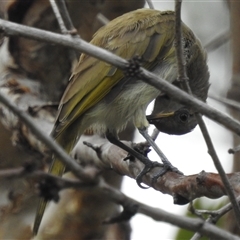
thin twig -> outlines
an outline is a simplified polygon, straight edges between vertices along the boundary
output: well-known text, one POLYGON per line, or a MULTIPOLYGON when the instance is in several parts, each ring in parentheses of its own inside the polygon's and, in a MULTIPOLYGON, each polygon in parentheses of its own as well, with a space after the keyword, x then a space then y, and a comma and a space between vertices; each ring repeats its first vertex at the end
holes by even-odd
POLYGON ((72 35, 72 36, 76 38, 80 38, 80 36, 77 31, 75 27, 74 26, 68 11, 65 3, 65 0, 56 0, 56 3, 58 7, 60 13, 67 29, 68 33, 72 35))
MULTIPOLYGON (((14 23, 4 20, 0 19, 0 30, 4 31, 8 36, 14 35, 14 36, 18 35, 29 38, 46 42, 58 44, 75 49, 95 57, 99 59, 115 66, 123 70, 128 66, 128 61, 106 50, 90 44, 80 39, 73 39, 68 36, 65 36, 47 31, 42 30, 14 23)), ((187 106, 192 107, 197 111, 205 115, 209 118, 225 126, 225 127, 239 135, 240 135, 240 123, 234 119, 219 111, 211 107, 205 103, 195 98, 161 78, 143 68, 140 68, 141 74, 141 79, 147 83, 166 93, 174 100, 178 101, 183 104, 187 106)))
MULTIPOLYGON (((232 210, 232 205, 233 204, 229 203, 227 204, 221 208, 217 210, 196 210, 200 213, 203 214, 207 214, 211 216, 213 222, 216 222, 223 216, 231 210, 232 210)), ((240 197, 238 197, 237 200, 238 204, 240 204, 240 197)))
POLYGON ((230 40, 231 34, 229 30, 228 30, 224 32, 214 38, 210 41, 204 46, 207 51, 210 52, 214 51, 218 48, 222 46, 222 45, 226 43, 230 40))
POLYGON ((179 80, 181 84, 183 89, 192 96, 192 92, 190 87, 188 83, 189 80, 186 71, 186 63, 184 57, 183 50, 182 35, 182 31, 181 12, 181 1, 176 0, 175 3, 175 48, 177 60, 178 70, 178 82, 179 80))
MULTIPOLYGON (((71 19, 65 4, 65 1, 63 0, 49 0, 52 7, 54 13, 59 24, 62 34, 68 34, 72 36, 73 38, 77 38, 80 39, 80 35, 79 37, 77 30, 74 27, 71 19)), ((78 59, 79 55, 79 52, 75 50, 74 51, 73 55, 74 54, 76 59, 78 59)))
POLYGON ((109 19, 105 17, 102 13, 98 13, 96 17, 99 21, 101 23, 104 25, 108 24, 109 23, 109 19))
MULTIPOLYGON (((231 203, 232 203, 235 215, 239 226, 240 226, 240 211, 239 206, 237 202, 236 197, 233 190, 232 186, 229 181, 223 168, 218 157, 214 147, 208 131, 207 130, 205 123, 203 121, 199 121, 198 123, 201 130, 206 143, 208 148, 208 151, 220 176, 223 183, 228 196, 231 203)), ((199 118, 199 115, 197 115, 197 118, 199 118)))
POLYGON ((151 0, 146 0, 147 3, 150 9, 154 9, 154 6, 151 0))
MULTIPOLYGON (((201 239, 202 235, 203 236, 198 230, 192 237, 190 240, 197 240, 201 239)), ((210 218, 209 218, 205 220, 205 223, 211 223, 211 222, 210 218)))
POLYGON ((193 201, 192 201, 189 203, 188 210, 189 211, 194 215, 195 215, 201 219, 204 219, 202 212, 199 211, 195 209, 194 204, 193 206, 193 201))
MULTIPOLYGON (((222 97, 219 97, 215 95, 211 94, 209 94, 209 97, 214 100, 224 104, 231 108, 232 108, 239 111, 240 109, 239 101, 238 103, 237 101, 222 97)), ((233 148, 231 148, 227 151, 231 154, 235 154, 235 153, 240 151, 240 145, 233 148)))
POLYGON ((240 209, 238 204, 232 187, 221 164, 220 160, 217 154, 213 144, 209 133, 207 129, 206 125, 203 120, 201 114, 197 113, 196 116, 197 121, 202 133, 205 140, 206 144, 208 148, 208 152, 210 155, 219 174, 221 178, 230 201, 232 203, 236 219, 239 227, 240 227, 240 209))
MULTIPOLYGON (((220 209, 211 211, 207 210, 196 210, 194 211, 199 213, 197 214, 206 214, 210 215, 206 220, 206 222, 211 223, 215 223, 223 216, 231 210, 232 210, 232 205, 233 204, 229 203, 227 204, 221 208, 220 209)), ((190 239, 193 240, 197 240, 201 238, 202 236, 203 235, 198 232, 194 234, 194 236, 190 239)), ((238 205, 240 202, 240 197, 238 197, 237 199, 238 205)))
POLYGON ((0 179, 4 179, 17 178, 25 177, 26 176, 28 172, 27 173, 26 168, 22 167, 17 168, 0 170, 0 179))
POLYGON ((57 186, 58 184, 59 190, 61 190, 69 188, 76 188, 91 187, 96 186, 96 183, 92 182, 82 182, 78 180, 74 180, 60 177, 39 170, 29 171, 25 169, 27 168, 21 167, 13 169, 8 169, 0 170, 0 179, 5 178, 11 179, 18 178, 30 178, 36 180, 50 179, 56 183, 57 186))
POLYGON ((237 110, 240 110, 240 105, 238 101, 237 103, 237 101, 222 97, 217 96, 212 94, 210 94, 207 96, 214 100, 224 104, 227 105, 227 106, 237 110))
POLYGON ((64 34, 68 34, 68 32, 63 20, 57 5, 55 1, 56 0, 49 0, 50 3, 52 8, 57 20, 62 33, 64 34))

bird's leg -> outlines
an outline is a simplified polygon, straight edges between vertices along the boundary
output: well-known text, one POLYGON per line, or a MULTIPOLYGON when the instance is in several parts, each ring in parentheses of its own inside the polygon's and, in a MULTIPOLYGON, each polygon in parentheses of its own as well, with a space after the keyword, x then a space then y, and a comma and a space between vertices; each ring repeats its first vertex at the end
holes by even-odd
POLYGON ((140 133, 148 142, 153 148, 159 156, 161 159, 164 166, 162 170, 154 177, 154 181, 155 180, 159 177, 166 173, 166 172, 170 170, 171 171, 178 173, 182 175, 183 173, 180 171, 175 167, 174 167, 164 154, 152 139, 150 135, 148 134, 147 129, 148 128, 138 128, 138 129, 140 133))
POLYGON ((107 132, 106 135, 107 139, 113 144, 121 148, 129 153, 143 163, 145 166, 141 172, 140 172, 136 178, 136 181, 139 187, 146 189, 147 188, 141 185, 141 184, 143 176, 156 166, 160 166, 162 166, 161 164, 157 163, 157 165, 156 164, 156 163, 151 161, 146 157, 140 153, 129 147, 123 143, 113 134, 109 132, 107 132))

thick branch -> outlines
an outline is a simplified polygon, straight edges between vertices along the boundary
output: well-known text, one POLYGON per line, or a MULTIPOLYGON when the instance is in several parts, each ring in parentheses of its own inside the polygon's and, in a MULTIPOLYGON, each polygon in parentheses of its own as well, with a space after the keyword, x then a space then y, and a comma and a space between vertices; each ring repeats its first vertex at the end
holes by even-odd
MULTIPOLYGON (((156 183, 153 184, 155 189, 163 193, 173 196, 175 204, 185 204, 190 201, 203 196, 215 199, 226 195, 226 191, 219 175, 214 173, 207 173, 203 171, 201 173, 188 176, 184 176, 173 172, 168 172, 162 177, 158 179, 156 183)), ((144 166, 140 161, 123 161, 127 154, 125 151, 110 143, 105 139, 95 136, 82 136, 73 153, 76 158, 83 156, 86 163, 92 162, 96 165, 105 169, 112 169, 120 174, 128 176, 135 179, 144 166), (82 141, 90 142, 94 142, 93 148, 84 145, 82 141)), ((240 187, 238 180, 240 173, 226 174, 237 196, 240 192, 240 187)), ((151 187, 154 176, 162 169, 160 167, 156 167, 144 176, 143 183, 151 187)), ((129 144, 129 142, 125 142, 125 144, 129 144)))

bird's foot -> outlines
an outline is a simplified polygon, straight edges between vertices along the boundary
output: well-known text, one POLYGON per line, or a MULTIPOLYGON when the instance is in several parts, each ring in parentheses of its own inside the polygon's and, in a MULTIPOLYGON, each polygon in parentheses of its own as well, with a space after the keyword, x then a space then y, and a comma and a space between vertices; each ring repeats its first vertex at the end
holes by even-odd
POLYGON ((152 180, 153 185, 157 180, 158 178, 163 176, 163 175, 169 171, 171 171, 177 173, 181 175, 183 175, 183 173, 175 167, 168 161, 169 162, 165 162, 162 166, 162 167, 161 171, 154 176, 152 180))
POLYGON ((148 158, 141 153, 126 145, 117 139, 114 135, 109 132, 107 132, 106 136, 109 141, 119 147, 123 149, 129 153, 127 157, 123 159, 125 160, 125 161, 129 159, 129 160, 134 161, 136 157, 136 159, 137 159, 145 165, 145 166, 141 172, 140 172, 136 178, 136 181, 139 187, 146 189, 147 188, 141 185, 141 184, 143 176, 153 168, 156 166, 163 166, 162 164, 150 161, 148 158))
POLYGON ((150 187, 146 187, 142 186, 142 179, 144 176, 145 175, 152 169, 156 167, 163 167, 163 164, 162 164, 158 162, 153 162, 146 158, 146 162, 140 161, 143 162, 145 166, 144 167, 141 172, 137 175, 136 180, 137 183, 139 187, 144 188, 142 189, 146 189, 150 187))

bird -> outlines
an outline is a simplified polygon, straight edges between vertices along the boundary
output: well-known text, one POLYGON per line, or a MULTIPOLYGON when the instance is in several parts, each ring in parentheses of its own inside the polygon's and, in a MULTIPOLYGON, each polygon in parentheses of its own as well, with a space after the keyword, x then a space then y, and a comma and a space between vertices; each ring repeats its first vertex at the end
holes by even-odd
MULTIPOLYGON (((68 84, 60 102, 56 120, 51 135, 59 145, 63 147, 67 153, 70 153, 84 131, 89 130, 99 134, 105 134, 108 139, 115 144, 125 149, 125 146, 118 139, 118 133, 124 129, 128 122, 132 122, 142 135, 150 141, 147 132, 149 123, 145 113, 148 104, 162 94, 161 91, 139 79, 130 77, 124 74, 122 70, 110 64, 83 53, 73 71, 68 84)), ((175 13, 172 11, 162 11, 151 9, 138 9, 116 18, 98 30, 94 35, 90 43, 97 46, 105 49, 125 59, 130 60, 135 56, 140 57, 142 67, 154 73, 169 82, 174 83, 178 77, 177 59, 175 53, 175 35, 174 31, 175 23, 175 13)), ((207 92, 209 75, 207 64, 207 55, 199 40, 188 26, 182 23, 183 48, 184 56, 189 75, 189 83, 200 92, 207 92), (189 70, 188 66, 194 66, 189 70)), ((33 229, 34 235, 36 235, 47 203, 45 199, 41 199, 38 207, 33 229)), ((61 176, 65 170, 65 166, 53 155, 53 162, 50 168, 49 172, 55 175, 61 176)), ((153 165, 149 164, 149 160, 130 148, 130 154, 136 154, 140 157, 142 162, 148 166, 140 174, 141 176, 153 165)), ((169 113, 178 109, 166 109, 163 106, 164 114, 169 113)), ((205 93, 200 96, 197 92, 196 96, 205 101, 205 93)), ((162 161, 167 164, 167 160, 163 154, 162 161)), ((154 141, 152 147, 158 150, 154 141)), ((162 154, 160 150, 157 153, 162 154)))

